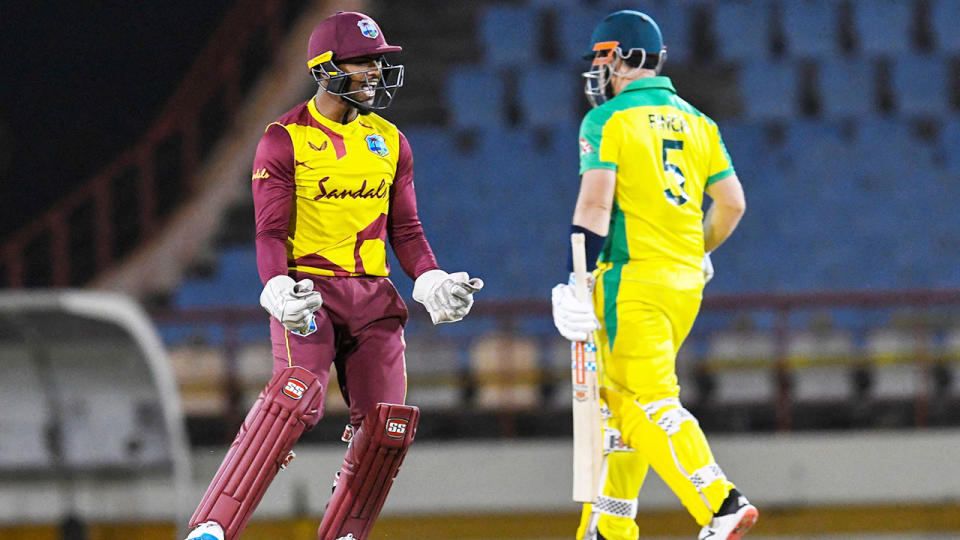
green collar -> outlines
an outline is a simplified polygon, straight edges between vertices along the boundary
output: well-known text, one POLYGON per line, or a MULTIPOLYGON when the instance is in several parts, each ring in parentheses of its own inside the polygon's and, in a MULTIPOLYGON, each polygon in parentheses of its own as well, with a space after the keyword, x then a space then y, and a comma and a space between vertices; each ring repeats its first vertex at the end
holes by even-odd
POLYGON ((630 83, 621 93, 637 90, 655 89, 655 88, 668 90, 673 93, 677 93, 669 77, 663 76, 655 76, 651 77, 641 78, 630 83))

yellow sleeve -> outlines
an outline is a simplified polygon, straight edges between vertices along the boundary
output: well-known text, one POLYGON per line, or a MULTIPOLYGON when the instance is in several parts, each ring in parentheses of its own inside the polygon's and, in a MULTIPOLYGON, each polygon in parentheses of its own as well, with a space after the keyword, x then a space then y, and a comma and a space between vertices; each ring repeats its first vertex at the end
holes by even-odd
POLYGON ((711 121, 708 124, 708 131, 710 154, 710 160, 708 170, 708 177, 706 182, 706 186, 735 174, 735 170, 730 157, 723 142, 716 124, 711 121))

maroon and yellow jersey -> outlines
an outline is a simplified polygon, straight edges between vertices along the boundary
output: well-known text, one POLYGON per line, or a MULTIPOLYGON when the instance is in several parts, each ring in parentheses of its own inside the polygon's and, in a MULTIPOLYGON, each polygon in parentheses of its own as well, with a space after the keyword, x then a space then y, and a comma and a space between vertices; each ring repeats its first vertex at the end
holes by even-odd
POLYGON ((268 126, 258 146, 253 167, 253 194, 256 213, 258 266, 262 280, 294 271, 323 276, 387 276, 386 243, 390 243, 406 273, 413 278, 437 266, 418 217, 412 176, 413 166, 410 148, 404 135, 392 124, 376 114, 361 115, 345 125, 322 117, 312 99, 293 109, 268 126))

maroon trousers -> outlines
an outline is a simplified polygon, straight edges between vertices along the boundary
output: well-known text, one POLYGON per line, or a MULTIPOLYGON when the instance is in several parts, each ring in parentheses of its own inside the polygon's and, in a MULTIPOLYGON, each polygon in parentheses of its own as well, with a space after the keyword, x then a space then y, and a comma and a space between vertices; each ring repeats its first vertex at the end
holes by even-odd
POLYGON ((277 320, 271 318, 271 338, 275 374, 290 366, 304 367, 318 377, 325 398, 331 365, 336 366, 340 388, 350 410, 350 422, 358 428, 364 417, 378 402, 400 404, 405 403, 406 385, 403 332, 408 315, 407 308, 390 280, 385 277, 329 277, 298 273, 293 279, 310 278, 314 283, 314 290, 321 292, 323 307, 315 313, 318 330, 306 337, 288 332, 277 320))

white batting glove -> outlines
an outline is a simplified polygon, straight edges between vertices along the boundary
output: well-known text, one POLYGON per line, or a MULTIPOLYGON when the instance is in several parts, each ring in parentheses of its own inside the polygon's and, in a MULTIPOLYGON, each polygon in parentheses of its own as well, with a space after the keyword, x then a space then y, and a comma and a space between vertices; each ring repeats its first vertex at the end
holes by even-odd
POLYGON ((552 290, 552 311, 555 326, 563 337, 571 341, 583 342, 588 340, 592 332, 600 329, 600 324, 594 312, 592 304, 588 302, 582 302, 576 298, 574 286, 569 284, 558 284, 552 290))
POLYGON ((260 303, 268 313, 280 322, 289 331, 304 336, 309 335, 317 329, 314 312, 322 307, 322 298, 319 292, 313 291, 313 282, 307 278, 295 283, 291 277, 284 275, 277 275, 266 282, 265 286, 260 296, 260 303))
POLYGON ((415 281, 412 297, 424 305, 431 317, 433 324, 459 321, 468 313, 473 304, 473 293, 481 290, 484 284, 480 278, 470 278, 466 272, 458 272, 450 274, 438 269, 434 269, 421 274, 415 281))
POLYGON ((705 282, 705 286, 713 278, 714 274, 714 269, 709 251, 704 256, 702 264, 702 268, 705 282))

